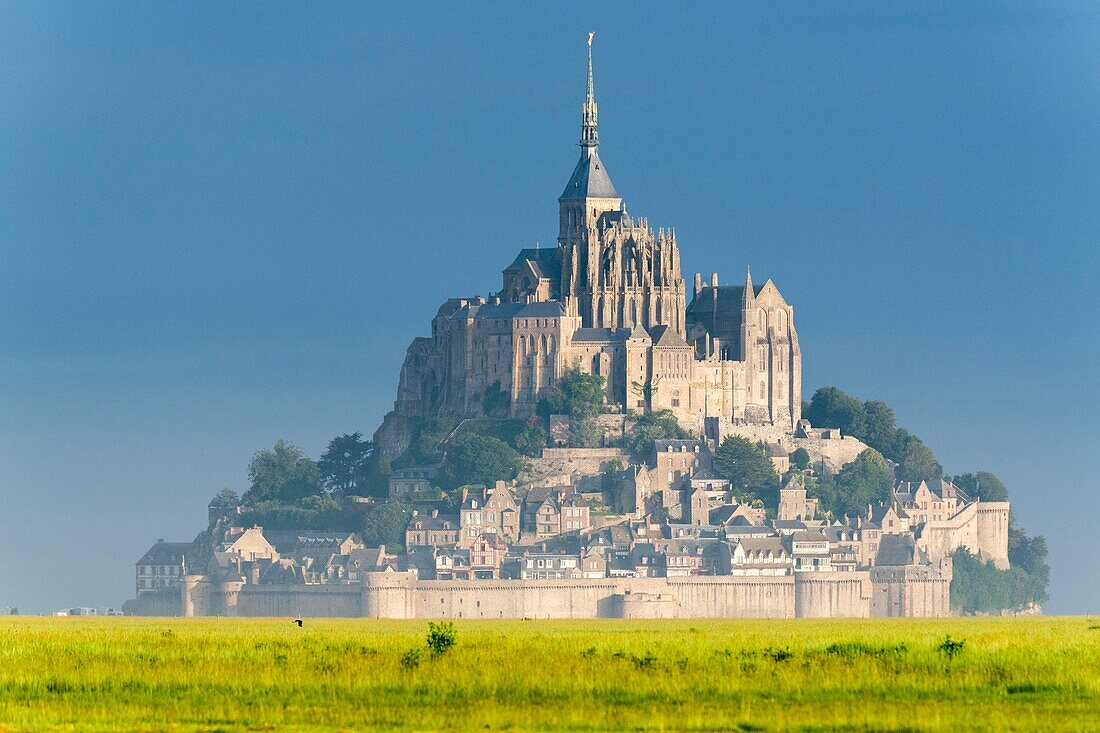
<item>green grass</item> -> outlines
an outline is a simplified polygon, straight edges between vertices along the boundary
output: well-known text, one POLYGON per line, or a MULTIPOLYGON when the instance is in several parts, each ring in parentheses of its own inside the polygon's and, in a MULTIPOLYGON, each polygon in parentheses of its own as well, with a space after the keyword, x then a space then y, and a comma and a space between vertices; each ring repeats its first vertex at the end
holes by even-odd
POLYGON ((1100 622, 1079 618, 1004 619, 630 622, 618 621, 458 622, 457 645, 436 657, 425 646, 428 622, 307 619, 301 630, 286 619, 0 619, 0 730, 319 731, 356 730, 806 730, 811 731, 1100 730, 1100 622), (939 649, 947 635, 965 643, 952 658, 939 649))

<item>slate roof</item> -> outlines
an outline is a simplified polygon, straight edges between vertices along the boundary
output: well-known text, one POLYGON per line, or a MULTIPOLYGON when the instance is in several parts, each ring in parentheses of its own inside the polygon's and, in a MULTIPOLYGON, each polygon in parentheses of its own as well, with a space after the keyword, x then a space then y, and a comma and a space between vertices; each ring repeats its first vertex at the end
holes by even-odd
POLYGON ((691 348, 676 330, 667 325, 658 325, 649 329, 649 333, 653 341, 654 347, 664 347, 669 348, 676 347, 691 348))
POLYGON ((624 341, 629 336, 629 332, 625 329, 595 328, 579 328, 574 333, 572 337, 572 342, 592 342, 615 341, 624 341))
MULTIPOLYGON (((735 360, 744 360, 741 351, 741 331, 743 312, 744 286, 716 286, 706 285, 687 307, 686 316, 690 329, 691 324, 699 324, 714 338, 720 339, 724 349, 729 349, 728 358, 735 360)), ((758 295, 763 286, 756 286, 753 293, 758 295)))
POLYGON ((620 198, 609 177, 596 148, 585 148, 559 200, 560 201, 590 198, 620 198))
POLYGON ((316 548, 333 548, 348 539, 351 533, 345 532, 326 532, 287 530, 272 530, 264 529, 262 533, 264 537, 281 555, 297 550, 310 550, 316 548))
POLYGON ((553 281, 560 279, 561 271, 561 263, 559 251, 555 246, 550 248, 526 248, 521 250, 513 262, 503 272, 515 271, 524 269, 525 263, 530 262, 535 272, 541 277, 547 278, 553 281))
POLYGON ((917 555, 913 535, 908 534, 887 534, 881 538, 875 564, 881 566, 901 566, 914 564, 917 555))
POLYGON ((147 551, 137 563, 139 565, 178 565, 184 562, 192 546, 191 542, 170 542, 158 541, 147 551))

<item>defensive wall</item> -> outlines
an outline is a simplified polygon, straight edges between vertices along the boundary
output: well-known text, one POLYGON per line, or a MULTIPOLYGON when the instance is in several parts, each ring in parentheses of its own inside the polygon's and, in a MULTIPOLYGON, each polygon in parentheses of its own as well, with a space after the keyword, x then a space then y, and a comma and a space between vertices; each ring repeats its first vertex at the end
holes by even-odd
MULTIPOLYGON (((699 576, 676 578, 615 578, 552 580, 496 580, 450 581, 418 580, 413 573, 369 572, 362 584, 265 586, 212 582, 204 576, 187 576, 181 596, 183 615, 351 617, 406 619, 492 619, 681 618, 777 618, 866 617, 874 614, 872 572, 865 571, 796 573, 784 576, 699 576)), ((944 604, 920 606, 921 611, 932 607, 946 616, 947 579, 915 578, 911 581, 942 586, 944 604)), ((883 602, 881 616, 895 609, 918 609, 913 603, 883 602)), ((896 595, 909 582, 909 578, 886 577, 896 595)))

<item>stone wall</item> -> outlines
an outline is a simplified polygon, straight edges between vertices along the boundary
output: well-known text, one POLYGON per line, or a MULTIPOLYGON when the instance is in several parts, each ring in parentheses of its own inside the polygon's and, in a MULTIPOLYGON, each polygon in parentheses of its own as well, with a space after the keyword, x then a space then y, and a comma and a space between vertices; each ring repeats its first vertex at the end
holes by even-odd
POLYGON ((874 566, 870 571, 872 582, 871 617, 942 617, 951 615, 950 604, 950 586, 952 575, 951 559, 947 559, 931 566, 874 566))
POLYGON ((869 616, 870 580, 866 571, 843 573, 822 573, 767 577, 702 576, 690 578, 626 578, 622 579, 511 581, 420 581, 407 574, 382 573, 369 575, 364 588, 363 614, 368 617, 413 618, 731 618, 860 617, 869 616))
POLYGON ((617 459, 623 468, 631 463, 629 454, 617 448, 545 448, 540 458, 529 460, 520 481, 536 483, 548 476, 577 474, 586 475, 595 475, 607 470, 617 459))
POLYGON ((438 581, 418 580, 413 573, 368 573, 362 585, 325 586, 249 586, 238 583, 212 584, 201 576, 189 576, 183 596, 183 611, 186 616, 353 617, 401 619, 494 619, 687 618, 799 618, 949 615, 950 561, 945 567, 874 568, 868 571, 799 573, 781 576, 704 576, 681 578, 603 578, 599 579, 438 581))

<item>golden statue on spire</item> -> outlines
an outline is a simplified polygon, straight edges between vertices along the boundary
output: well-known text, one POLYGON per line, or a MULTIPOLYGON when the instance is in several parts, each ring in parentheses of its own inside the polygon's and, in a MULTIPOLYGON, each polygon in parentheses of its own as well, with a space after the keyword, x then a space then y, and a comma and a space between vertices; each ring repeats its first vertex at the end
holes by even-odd
POLYGON ((588 38, 587 42, 589 47, 591 47, 593 42, 594 32, 594 31, 588 33, 588 38))

